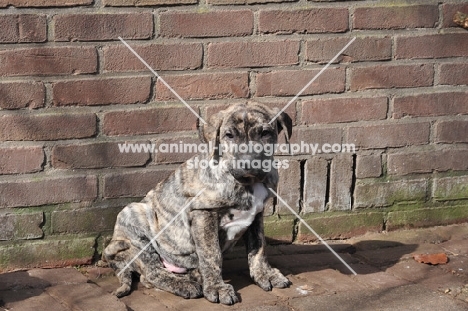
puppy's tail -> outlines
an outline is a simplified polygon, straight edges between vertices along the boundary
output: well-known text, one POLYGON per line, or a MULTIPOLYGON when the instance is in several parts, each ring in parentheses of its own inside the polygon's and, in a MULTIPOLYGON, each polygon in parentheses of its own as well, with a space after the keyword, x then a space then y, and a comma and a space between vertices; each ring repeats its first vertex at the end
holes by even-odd
POLYGON ((106 248, 105 248, 103 253, 103 257, 106 261, 113 260, 118 253, 126 250, 130 248, 130 244, 128 241, 124 240, 112 240, 106 248))

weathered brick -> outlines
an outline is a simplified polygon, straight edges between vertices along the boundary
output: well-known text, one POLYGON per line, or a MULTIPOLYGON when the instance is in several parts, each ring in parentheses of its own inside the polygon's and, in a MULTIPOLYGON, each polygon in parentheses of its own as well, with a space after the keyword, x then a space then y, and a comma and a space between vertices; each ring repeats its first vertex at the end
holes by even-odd
POLYGON ((349 154, 338 154, 333 158, 331 162, 330 177, 330 187, 329 210, 351 210, 352 206, 351 197, 351 190, 353 179, 353 155, 349 154))
MULTIPOLYGON (((263 73, 257 73, 256 80, 257 85, 256 90, 256 96, 294 96, 318 74, 319 70, 279 70, 263 73)), ((340 93, 345 91, 345 72, 344 68, 339 68, 335 67, 324 71, 301 95, 307 95, 327 93, 340 93)))
POLYGON ((106 135, 125 135, 146 134, 163 133, 176 131, 195 130, 196 128, 197 117, 191 111, 185 107, 173 107, 169 108, 158 108, 130 111, 129 110, 109 112, 104 115, 103 126, 103 133, 106 135))
POLYGON ((396 97, 394 101, 393 118, 402 118, 406 116, 418 117, 421 116, 436 116, 447 115, 468 114, 468 101, 466 100, 468 96, 468 92, 461 92, 451 91, 453 92, 439 93, 432 92, 424 94, 396 97))
POLYGON ((414 59, 435 58, 458 57, 468 56, 468 33, 456 33, 450 34, 425 35, 418 36, 398 37, 396 39, 396 50, 395 57, 398 59, 414 59))
POLYGON ((47 24, 45 15, 37 14, 23 14, 19 15, 0 15, 0 28, 3 30, 0 34, 0 42, 5 43, 15 43, 38 42, 44 42, 47 38, 47 24))
POLYGON ((206 63, 208 67, 221 68, 248 67, 265 67, 270 66, 293 65, 298 63, 298 55, 300 46, 299 41, 287 41, 244 42, 224 42, 212 43, 208 45, 206 63))
POLYGON ((78 265, 91 264, 95 253, 95 237, 82 237, 74 235, 70 237, 63 236, 58 240, 48 240, 30 241, 26 243, 0 247, 0 271, 20 269, 28 269, 36 267, 51 268, 78 265))
POLYGON ((356 177, 361 178, 380 177, 382 174, 382 160, 380 154, 373 154, 371 155, 357 155, 356 164, 356 177))
POLYGON ((37 82, 8 82, 0 83, 0 108, 2 109, 39 108, 44 106, 45 98, 45 90, 43 82, 37 82))
MULTIPOLYGON (((381 232, 383 229, 383 213, 373 212, 367 213, 349 213, 344 215, 322 214, 309 214, 304 217, 305 222, 320 236, 325 239, 344 239, 359 235, 362 235, 368 232, 381 232)), ((300 223, 297 236, 297 240, 301 242, 307 242, 318 241, 318 239, 307 227, 300 223)))
POLYGON ((162 181, 174 171, 172 170, 149 170, 145 170, 130 172, 120 172, 108 174, 104 176, 104 182, 103 195, 105 198, 126 197, 143 197, 160 182, 162 181))
MULTIPOLYGON (((80 145, 57 145, 52 149, 51 163, 54 168, 65 169, 96 168, 128 167, 137 166, 143 166, 150 160, 150 156, 149 152, 137 152, 121 153, 118 144, 124 142, 105 142, 103 143, 95 143, 80 145)), ((139 142, 135 142, 137 145, 139 142)))
POLYGON ((266 3, 285 2, 293 2, 298 0, 207 0, 207 3, 215 5, 228 5, 235 4, 233 5, 246 4, 261 4, 266 3))
POLYGON ((368 89, 393 88, 432 86, 434 77, 434 70, 432 65, 426 64, 419 65, 381 65, 370 67, 358 67, 352 69, 350 79, 351 79, 350 88, 353 91, 368 89))
POLYGON ((41 171, 43 166, 45 157, 44 152, 42 146, 34 146, 30 147, 20 147, 4 148, 0 148, 0 174, 7 174, 30 173, 41 171))
POLYGON ((0 116, 0 140, 53 140, 90 137, 96 134, 97 121, 95 114, 90 113, 78 114, 28 114, 24 114, 6 115, 0 116))
POLYGON ((150 97, 152 82, 151 77, 146 77, 103 78, 94 79, 71 80, 61 81, 53 83, 52 87, 53 99, 53 104, 56 106, 79 105, 85 105, 89 106, 98 105, 121 104, 127 104, 144 103, 148 101, 150 97))
POLYGON ((404 147, 402 146, 427 144, 429 142, 430 124, 426 122, 422 122, 420 123, 390 123, 379 125, 370 125, 348 128, 348 143, 354 143, 356 147, 369 148, 404 147))
MULTIPOLYGON (((130 44, 133 49, 155 70, 180 70, 195 69, 200 67, 202 63, 203 48, 201 44, 197 43, 178 43, 176 44, 168 43, 166 44, 150 44, 140 45, 130 44)), ((126 46, 120 45, 114 45, 103 48, 103 55, 104 63, 103 67, 104 71, 142 71, 149 72, 149 70, 126 46)))
POLYGON ((193 4, 198 3, 198 0, 103 0, 104 5, 107 6, 119 6, 117 7, 126 6, 148 6, 169 5, 174 5, 193 4))
POLYGON ((416 28, 429 28, 434 27, 438 21, 438 9, 437 5, 411 5, 407 6, 374 7, 367 7, 355 8, 353 16, 353 28, 358 29, 393 29, 416 28))
POLYGON ((441 64, 440 67, 439 80, 439 84, 458 85, 468 85, 468 64, 462 63, 453 63, 451 64, 441 64))
POLYGON ((159 35, 167 37, 211 37, 240 36, 251 35, 253 31, 253 12, 250 10, 231 10, 227 11, 190 12, 170 11, 164 12, 160 14, 160 20, 159 35))
POLYGON ((389 174, 400 175, 404 175, 416 173, 429 173, 433 171, 466 170, 468 169, 468 159, 466 156, 468 150, 447 149, 449 150, 428 150, 425 152, 399 153, 395 154, 389 154, 387 164, 389 174))
POLYGON ((437 123, 435 131, 435 142, 442 143, 449 143, 468 142, 468 121, 456 120, 450 121, 442 121, 437 123))
POLYGON ((24 240, 35 239, 43 237, 43 232, 41 228, 41 224, 43 223, 43 213, 32 213, 30 214, 12 214, 0 215, 0 225, 2 229, 0 232, 0 240, 24 240))
MULTIPOLYGON (((342 140, 342 132, 341 128, 334 128, 298 128, 294 133, 291 139, 291 143, 298 144, 312 144, 318 147, 316 153, 322 153, 322 148, 324 144, 341 144, 342 140)), ((314 152, 310 147, 308 154, 312 154, 314 152)))
POLYGON ((306 161, 304 168, 303 202, 302 209, 303 213, 322 212, 326 210, 327 181, 328 177, 328 162, 326 159, 318 157, 312 157, 306 161))
MULTIPOLYGON (((391 59, 392 53, 392 40, 388 37, 360 37, 355 40, 337 59, 335 62, 349 62, 366 61, 387 60, 391 59)), ((306 49, 306 59, 313 62, 328 63, 336 54, 339 51, 351 41, 351 37, 338 37, 336 38, 323 38, 307 40, 306 49)))
POLYGON ((264 217, 264 230, 265 236, 270 246, 272 244, 277 244, 292 243, 293 241, 294 216, 283 216, 279 219, 276 215, 269 217, 264 217))
POLYGON ((415 180, 386 181, 380 182, 362 182, 358 180, 356 183, 354 197, 354 207, 357 208, 380 207, 389 206, 398 202, 413 201, 425 201, 428 184, 426 179, 419 179, 415 180))
POLYGON ((59 7, 63 7, 83 5, 89 5, 93 4, 93 0, 59 0, 61 1, 55 0, 0 0, 0 7, 14 6, 15 7, 52 7, 50 6, 59 7))
POLYGON ((451 200, 468 199, 468 176, 450 176, 452 177, 435 178, 433 184, 433 191, 432 196, 437 200, 451 200))
MULTIPOLYGON (((299 212, 301 185, 301 171, 300 162, 295 160, 288 159, 288 167, 284 169, 284 165, 278 169, 279 177, 279 181, 277 190, 278 196, 290 206, 294 211, 299 212)), ((282 201, 277 200, 276 210, 278 214, 286 215, 291 213, 290 209, 281 202, 282 201)))
POLYGON ((348 8, 313 8, 315 9, 297 10, 260 10, 258 20, 258 28, 261 33, 318 33, 341 32, 348 30, 348 8))
POLYGON ((160 139, 155 142, 157 148, 154 154, 154 163, 180 163, 184 162, 193 156, 199 153, 195 148, 191 150, 192 146, 201 146, 201 142, 199 138, 192 136, 186 137, 178 137, 172 138, 160 139), (174 144, 178 146, 176 151, 171 152, 171 145, 175 145, 174 144), (183 148, 188 148, 184 151, 183 148), (190 148, 188 147, 190 144, 190 148))
POLYGON ((460 12, 468 13, 468 4, 464 3, 464 4, 447 3, 443 3, 441 7, 442 15, 443 16, 442 25, 444 27, 457 27, 457 25, 453 22, 453 18, 457 11, 462 11, 460 12))
POLYGON ((0 76, 40 75, 51 75, 74 74, 95 73, 97 70, 97 53, 95 47, 45 47, 14 49, 7 49, 0 51, 0 76))
POLYGON ((387 114, 387 97, 375 97, 371 98, 347 98, 325 99, 315 99, 301 102, 302 116, 301 120, 303 124, 328 123, 350 122, 368 120, 381 120, 386 118, 387 114))
POLYGON ((92 13, 94 14, 64 14, 53 16, 55 41, 86 41, 109 40, 117 40, 119 36, 125 39, 147 39, 151 38, 153 31, 153 15, 150 13, 135 13, 113 14, 92 13))
POLYGON ((51 213, 52 231, 54 233, 85 233, 111 231, 114 227, 117 215, 120 212, 121 208, 90 208, 88 209, 83 209, 67 211, 55 211, 51 213))
POLYGON ((94 176, 81 176, 71 177, 49 178, 35 176, 33 180, 0 182, 0 207, 12 207, 35 206, 58 203, 81 201, 91 201, 97 197, 97 178, 94 176))
MULTIPOLYGON (((249 78, 247 72, 229 72, 225 73, 213 73, 191 74, 165 76, 163 79, 184 99, 207 99, 230 98, 245 98, 249 96, 249 78)), ((165 100, 176 99, 176 96, 158 79, 156 86, 156 100, 165 100)))

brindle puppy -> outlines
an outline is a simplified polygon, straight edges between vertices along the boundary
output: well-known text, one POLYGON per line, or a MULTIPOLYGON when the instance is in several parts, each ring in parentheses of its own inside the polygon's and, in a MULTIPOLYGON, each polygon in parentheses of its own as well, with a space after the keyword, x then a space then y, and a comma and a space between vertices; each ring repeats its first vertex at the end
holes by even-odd
POLYGON ((224 148, 222 153, 218 152, 224 144, 256 143, 263 145, 277 143, 279 131, 284 130, 287 142, 291 136, 292 122, 289 116, 283 112, 272 124, 268 123, 278 112, 260 104, 251 103, 234 105, 212 116, 209 125, 200 126, 200 136, 204 142, 210 142, 219 149, 197 155, 179 167, 175 172, 149 192, 141 202, 128 205, 118 215, 112 240, 102 254, 119 276, 121 286, 114 292, 119 298, 131 292, 132 272, 140 273, 143 284, 161 289, 186 298, 204 297, 210 301, 231 304, 238 302, 238 298, 232 286, 223 282, 221 274, 222 254, 233 246, 239 238, 244 237, 247 249, 250 274, 252 278, 262 289, 269 291, 274 287, 283 288, 290 285, 289 280, 268 264, 265 253, 265 241, 263 223, 263 204, 272 195, 268 188, 277 188, 278 174, 275 168, 267 169, 237 165, 235 161, 273 161, 273 156, 266 152, 238 152, 224 148), (201 160, 211 161, 212 166, 195 167, 201 160), (140 251, 142 253, 125 270, 124 268, 140 251), (182 214, 173 219, 191 200, 193 200, 182 214), (158 238, 144 248, 158 234, 158 238), (159 232, 175 219, 163 232, 159 232), (194 198, 202 189, 203 193, 194 198))

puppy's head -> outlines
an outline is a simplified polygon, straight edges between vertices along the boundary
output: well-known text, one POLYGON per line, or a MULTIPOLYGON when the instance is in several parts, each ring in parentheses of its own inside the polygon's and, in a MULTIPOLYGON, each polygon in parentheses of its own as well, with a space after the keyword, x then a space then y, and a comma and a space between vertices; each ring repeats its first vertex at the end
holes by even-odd
POLYGON ((234 178, 243 184, 251 184, 257 182, 262 182, 274 167, 272 167, 274 147, 278 140, 278 135, 282 130, 288 143, 291 136, 292 124, 291 118, 284 112, 278 115, 280 109, 271 109, 264 105, 257 103, 250 103, 246 104, 237 104, 217 113, 211 117, 208 124, 203 125, 200 129, 201 139, 206 143, 211 142, 213 146, 217 147, 211 156, 217 161, 223 161, 234 178))

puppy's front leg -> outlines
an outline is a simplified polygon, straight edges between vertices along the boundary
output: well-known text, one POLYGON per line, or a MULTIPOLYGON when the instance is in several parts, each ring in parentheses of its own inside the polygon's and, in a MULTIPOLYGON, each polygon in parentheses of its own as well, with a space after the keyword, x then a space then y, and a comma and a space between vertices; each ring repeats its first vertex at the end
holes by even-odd
POLYGON ((196 246, 196 250, 199 262, 199 270, 203 279, 203 293, 206 299, 212 302, 220 302, 224 304, 230 305, 239 301, 232 285, 224 283, 221 276, 222 262, 222 256, 219 244, 218 231, 218 217, 216 212, 205 210, 191 210, 192 232, 192 237, 196 246))
POLYGON ((279 270, 270 266, 267 260, 265 252, 265 247, 266 243, 264 234, 263 213, 264 212, 257 214, 253 222, 248 229, 244 236, 247 249, 250 274, 253 280, 263 289, 269 292, 273 287, 282 288, 288 287, 291 283, 279 270))

